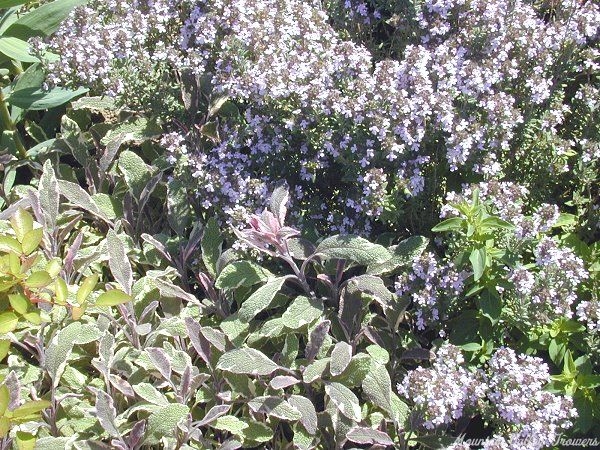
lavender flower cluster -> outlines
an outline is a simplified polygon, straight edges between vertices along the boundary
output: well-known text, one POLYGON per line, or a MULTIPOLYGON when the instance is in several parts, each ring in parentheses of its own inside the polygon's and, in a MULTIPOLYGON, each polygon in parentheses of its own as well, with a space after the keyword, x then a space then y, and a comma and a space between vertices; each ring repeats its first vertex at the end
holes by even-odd
POLYGON ((440 263, 433 253, 427 252, 414 261, 411 270, 397 277, 395 285, 396 294, 400 296, 409 296, 414 303, 415 323, 418 330, 423 330, 428 326, 434 326, 444 320, 446 315, 454 300, 458 298, 463 291, 465 281, 469 274, 465 271, 457 271, 452 262, 440 263))
MULTIPOLYGON (((578 415, 570 398, 558 396, 542 389, 550 378, 548 366, 539 358, 518 354, 508 348, 501 348, 495 351, 488 363, 486 370, 471 372, 463 367, 464 359, 458 347, 445 343, 439 348, 436 359, 430 368, 418 368, 408 373, 398 388, 399 393, 414 402, 422 413, 423 426, 430 429, 445 425, 466 415, 467 407, 499 425, 501 432, 484 442, 483 449, 540 449, 552 445, 564 430, 572 425, 571 420, 578 415)), ((459 445, 449 448, 460 449, 459 445)))
POLYGON ((373 221, 381 216, 389 199, 396 202, 424 191, 428 169, 436 160, 440 145, 451 170, 473 171, 486 176, 500 176, 510 164, 521 126, 534 118, 550 116, 543 126, 546 132, 558 136, 565 106, 552 100, 563 87, 554 67, 584 59, 578 70, 588 71, 594 56, 582 57, 599 31, 600 9, 592 2, 560 0, 550 13, 523 0, 427 0, 417 9, 412 21, 414 27, 401 50, 383 56, 375 40, 366 39, 366 31, 383 22, 396 26, 383 5, 350 0, 328 3, 327 13, 320 2, 292 0, 167 0, 128 2, 113 0, 78 8, 50 44, 63 56, 53 67, 53 83, 85 83, 111 95, 125 95, 135 88, 126 74, 165 74, 188 70, 209 80, 214 95, 225 95, 235 100, 242 109, 242 121, 221 119, 217 142, 198 142, 197 136, 183 134, 167 147, 180 175, 194 174, 197 193, 205 208, 224 201, 231 217, 257 206, 269 183, 284 176, 296 194, 298 210, 307 211, 306 218, 325 221, 329 230, 370 232, 373 221))

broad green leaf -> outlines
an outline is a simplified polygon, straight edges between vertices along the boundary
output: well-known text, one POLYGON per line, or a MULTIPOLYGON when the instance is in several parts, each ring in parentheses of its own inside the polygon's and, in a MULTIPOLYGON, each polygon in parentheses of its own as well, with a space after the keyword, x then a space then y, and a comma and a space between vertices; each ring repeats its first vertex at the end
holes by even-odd
POLYGON ((359 292, 367 294, 375 298, 384 310, 390 307, 390 306, 394 300, 394 294, 388 290, 381 278, 374 276, 365 274, 356 276, 348 280, 346 287, 346 293, 352 295, 359 292))
POLYGON ((315 408, 313 402, 307 398, 299 395, 291 395, 288 400, 291 406, 300 412, 301 416, 300 421, 306 430, 310 435, 314 435, 317 430, 318 420, 315 408))
POLYGON ((259 396, 249 401, 248 406, 254 413, 262 413, 272 417, 287 421, 295 421, 301 419, 302 415, 299 410, 298 410, 281 397, 271 396, 259 396))
POLYGON ((95 306, 115 306, 121 304, 126 303, 132 300, 132 297, 124 292, 118 289, 113 289, 103 293, 99 295, 95 303, 95 306))
POLYGON ((352 358, 352 347, 348 343, 341 341, 336 344, 333 350, 331 355, 330 370, 331 375, 335 376, 339 375, 344 372, 350 363, 352 358))
POLYGON ((10 393, 8 387, 4 384, 0 386, 0 416, 4 415, 7 409, 10 402, 10 393))
MULTIPOLYGON (((8 354, 10 347, 10 340, 6 339, 0 339, 0 361, 3 361, 4 359, 8 354)), ((1 412, 0 415, 1 417, 1 412)))
POLYGON ((217 220, 212 216, 206 223, 202 236, 201 241, 202 260, 210 276, 215 279, 217 275, 217 269, 216 265, 221 252, 223 241, 217 220))
POLYGON ((335 377, 334 380, 339 382, 349 387, 355 387, 360 386, 368 373, 369 373, 373 359, 368 354, 360 353, 354 356, 343 373, 335 377))
POLYGON ((323 376, 328 368, 330 361, 330 357, 322 359, 316 360, 306 366, 303 372, 303 379, 304 383, 311 383, 315 381, 320 380, 323 376))
POLYGON ((272 280, 259 288, 243 302, 238 312, 239 319, 243 321, 248 322, 254 318, 259 313, 268 307, 275 296, 280 290, 287 277, 281 277, 272 280))
MULTIPOLYGON (((14 37, 4 36, 0 36, 0 52, 9 58, 22 62, 29 63, 41 62, 39 59, 31 54, 31 46, 25 41, 14 37)), ((10 96, 6 100, 10 102, 10 96)))
POLYGON ((334 382, 328 382, 325 386, 325 391, 328 396, 342 414, 350 419, 357 421, 361 421, 361 408, 357 397, 350 389, 340 383, 334 382))
POLYGON ((45 367, 53 382, 52 385, 55 389, 58 384, 68 360, 72 352, 74 344, 86 344, 98 340, 101 335, 97 327, 93 325, 84 325, 79 322, 72 322, 57 332, 51 340, 46 352, 45 367))
POLYGON ((392 257, 391 253, 384 247, 380 245, 372 243, 365 239, 357 236, 348 235, 346 236, 337 235, 324 239, 318 246, 314 253, 320 255, 326 258, 333 258, 349 260, 361 265, 372 265, 381 263, 388 260, 392 257))
POLYGON ((122 173, 126 183, 135 198, 139 198, 141 193, 151 176, 151 168, 144 162, 142 158, 132 151, 126 150, 120 154, 118 161, 118 170, 122 173))
POLYGON ((44 4, 23 15, 6 30, 5 34, 9 36, 15 36, 25 40, 35 36, 48 37, 58 29, 61 23, 69 14, 74 7, 87 3, 87 0, 54 0, 56 1, 44 4))
POLYGON ((89 213, 103 220, 108 223, 110 223, 110 221, 106 215, 96 204, 88 193, 78 184, 63 180, 59 180, 58 183, 61 194, 70 202, 74 204, 74 205, 83 209, 89 213))
POLYGON ((27 287, 32 288, 41 288, 46 286, 52 283, 52 279, 49 274, 45 271, 36 271, 31 274, 25 281, 24 283, 27 287))
POLYGON ((42 209, 46 224, 46 228, 51 233, 56 227, 56 221, 59 213, 60 197, 60 192, 58 183, 50 159, 45 161, 43 168, 43 172, 40 179, 38 193, 40 200, 40 205, 42 209))
POLYGON ((370 370, 365 377, 362 383, 363 392, 371 402, 389 413, 392 413, 391 399, 392 389, 390 376, 385 366, 377 363, 373 363, 370 370))
POLYGON ((371 344, 366 348, 367 352, 373 359, 375 361, 383 365, 387 364, 390 359, 388 351, 381 347, 375 344, 371 344))
POLYGON ((434 227, 430 230, 434 232, 451 231, 461 230, 465 222, 466 223, 465 219, 457 217, 453 217, 443 221, 434 227))
POLYGON ((472 250, 469 257, 469 261, 471 262, 474 274, 474 280, 477 281, 482 277, 485 270, 486 262, 486 250, 485 246, 480 248, 476 248, 472 250))
POLYGON ((270 359, 263 353, 258 350, 250 348, 241 348, 232 350, 222 355, 219 359, 216 368, 233 373, 255 375, 269 375, 280 367, 270 359))
POLYGON ((3 9, 7 9, 9 8, 27 3, 30 0, 0 0, 0 8, 3 9))
POLYGON ((27 88, 12 92, 6 100, 9 104, 16 106, 25 110, 44 110, 51 109, 64 104, 75 98, 83 95, 88 92, 87 88, 80 88, 73 90, 59 87, 55 87, 48 90, 44 90, 37 88, 27 88))
POLYGON ((481 294, 479 301, 481 310, 484 316, 488 317, 494 324, 500 319, 502 312, 502 301, 497 293, 489 289, 485 289, 481 294))
POLYGON ((389 249, 392 256, 389 260, 379 264, 369 265, 367 273, 371 275, 380 275, 392 273, 397 269, 412 264, 413 260, 421 255, 426 248, 429 242, 427 238, 420 236, 413 236, 401 242, 396 246, 389 249))
POLYGON ((216 429, 226 431, 236 435, 242 434, 245 429, 249 427, 248 423, 245 422, 232 415, 226 415, 218 418, 209 425, 216 429))
POLYGON ((15 213, 11 216, 10 221, 12 227, 19 242, 22 242, 24 237, 26 233, 32 230, 34 222, 31 214, 24 209, 19 207, 15 213))
POLYGON ((560 213, 560 214, 557 220, 552 226, 553 227, 564 227, 576 224, 577 222, 577 218, 575 215, 567 213, 560 213))
POLYGON ((126 294, 131 294, 131 288, 133 284, 133 271, 129 260, 125 251, 125 247, 122 241, 112 229, 107 232, 107 244, 109 260, 109 267, 114 278, 121 286, 126 294))
POLYGON ((311 323, 318 319, 322 315, 324 308, 322 300, 315 298, 310 298, 303 296, 297 296, 290 304, 287 310, 283 314, 281 318, 283 325, 288 328, 294 330, 311 323))
POLYGON ((30 433, 22 431, 18 431, 15 436, 15 442, 18 450, 34 450, 36 442, 36 436, 30 433))
POLYGON ((364 445, 364 444, 390 446, 394 445, 392 440, 387 433, 374 429, 366 427, 354 427, 348 432, 347 437, 349 441, 364 445))
POLYGON ((140 397, 150 403, 160 406, 165 406, 169 403, 166 397, 152 385, 148 383, 143 382, 132 386, 135 393, 140 397))
POLYGON ((164 437, 170 437, 174 436, 178 422, 186 417, 189 413, 189 409, 186 405, 174 403, 155 411, 151 414, 147 421, 145 444, 150 445, 157 444, 164 437))
POLYGON ((0 252, 8 253, 13 252, 19 255, 22 253, 22 247, 20 243, 15 239, 11 237, 7 236, 0 236, 0 252))
POLYGON ((22 315, 26 313, 29 307, 30 303, 29 299, 25 295, 21 293, 14 294, 9 294, 8 296, 10 304, 14 311, 22 315))
POLYGON ((36 228, 27 232, 24 236, 22 240, 22 250, 25 255, 29 255, 38 248, 43 238, 43 228, 36 228))
POLYGON ((273 437, 273 430, 265 424, 258 422, 252 421, 247 422, 248 427, 243 430, 243 432, 245 439, 253 442, 264 443, 271 441, 273 437))
POLYGON ((250 261, 236 261, 226 266, 219 275, 215 283, 215 287, 219 289, 235 289, 241 286, 249 287, 273 277, 272 273, 266 269, 255 263, 250 261))
POLYGON ((76 297, 78 304, 82 305, 96 286, 99 278, 99 274, 93 274, 86 277, 79 287, 76 297))
POLYGON ((408 418, 410 413, 410 409, 407 404, 402 401, 393 391, 391 394, 391 401, 392 415, 396 423, 401 425, 405 423, 408 418))
POLYGON ((51 402, 44 400, 31 400, 33 401, 28 401, 14 410, 13 411, 13 418, 18 419, 25 418, 30 416, 39 414, 42 411, 51 406, 51 402))
POLYGON ((250 325, 246 322, 240 320, 237 316, 237 314, 234 314, 221 321, 220 328, 230 341, 236 345, 241 345, 241 342, 247 333, 250 325))
POLYGON ((515 227, 512 224, 495 216, 489 216, 481 221, 481 226, 484 230, 487 229, 512 229, 515 227))

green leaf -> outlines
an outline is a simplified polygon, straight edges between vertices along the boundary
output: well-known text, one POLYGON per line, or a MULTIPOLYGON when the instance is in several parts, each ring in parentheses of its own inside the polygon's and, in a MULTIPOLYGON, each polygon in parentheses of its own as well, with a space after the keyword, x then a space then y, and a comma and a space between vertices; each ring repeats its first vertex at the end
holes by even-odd
POLYGON ((90 294, 95 288, 99 278, 99 274, 93 274, 86 277, 80 286, 77 293, 76 298, 79 305, 82 305, 86 300, 90 294))
POLYGON ((318 424, 318 420, 316 411, 313 402, 307 398, 299 395, 291 395, 288 400, 291 406, 300 412, 301 416, 300 421, 306 430, 310 435, 316 434, 318 424))
POLYGON ((10 221, 12 227, 19 242, 23 242, 23 239, 27 233, 33 229, 34 220, 31 214, 24 209, 19 207, 15 213, 11 216, 10 221))
POLYGON ((27 3, 30 0, 0 0, 0 8, 3 9, 7 9, 9 8, 27 3))
POLYGON ((36 436, 30 433, 22 431, 18 431, 16 434, 16 445, 18 450, 34 450, 36 441, 36 436))
POLYGON ((411 264, 415 259, 421 255, 426 248, 429 242, 427 238, 420 236, 414 236, 400 242, 397 246, 390 248, 392 256, 389 260, 379 264, 369 265, 366 272, 371 275, 380 275, 392 273, 397 269, 411 264))
POLYGON ((139 198, 141 193, 151 176, 151 171, 148 165, 144 162, 142 158, 132 151, 126 150, 120 154, 118 161, 118 170, 122 173, 126 183, 135 198, 139 198))
POLYGON ((74 204, 74 205, 83 209, 89 213, 103 220, 108 223, 110 223, 110 221, 106 215, 96 204, 88 193, 78 184, 63 180, 59 180, 58 183, 61 194, 70 202, 74 204))
POLYGON ((391 379, 385 366, 374 362, 362 383, 363 392, 372 403, 389 413, 392 413, 391 398, 392 390, 391 383, 391 379))
POLYGON ((390 359, 388 351, 376 344, 372 344, 366 348, 367 352, 373 359, 373 360, 382 365, 384 365, 388 363, 390 359))
POLYGON ((244 433, 242 432, 249 427, 249 424, 241 420, 234 416, 230 415, 226 415, 218 418, 209 425, 218 430, 226 431, 236 435, 240 435, 244 433))
POLYGON ((121 304, 126 303, 132 300, 132 297, 124 292, 118 289, 113 289, 100 294, 95 303, 95 306, 115 306, 121 304))
POLYGON ((502 229, 509 230, 514 229, 514 225, 510 223, 495 216, 489 216, 481 221, 481 228, 485 230, 490 229, 502 229))
POLYGON ((30 305, 30 301, 24 294, 20 293, 10 294, 8 296, 10 304, 14 311, 22 315, 26 313, 30 305))
POLYGON ((255 263, 250 261, 236 261, 226 266, 219 275, 215 283, 215 287, 219 289, 235 289, 241 286, 245 286, 248 287, 261 282, 274 276, 271 272, 255 263))
POLYGON ((269 375, 280 367, 263 353, 258 350, 250 348, 241 348, 232 350, 222 355, 219 359, 216 368, 233 373, 255 375, 269 375))
POLYGON ((493 324, 497 323, 501 316, 502 312, 502 301, 496 292, 489 289, 485 289, 481 294, 479 301, 481 310, 484 316, 488 317, 492 322, 493 324))
POLYGON ((248 427, 243 430, 243 432, 245 439, 253 442, 264 443, 271 441, 273 437, 273 430, 265 424, 258 422, 251 421, 246 423, 248 423, 248 427))
POLYGON ((18 37, 22 39, 28 39, 35 36, 48 37, 58 29, 61 23, 69 14, 75 6, 86 4, 88 0, 54 0, 56 1, 44 4, 22 16, 7 29, 5 33, 6 35, 18 37))
POLYGON ((381 278, 372 275, 362 274, 349 279, 346 286, 346 290, 347 294, 352 295, 359 293, 364 293, 374 297, 384 310, 387 310, 394 301, 394 294, 388 290, 381 278))
POLYGON ((52 164, 49 159, 45 161, 43 168, 43 172, 41 176, 38 189, 38 193, 40 200, 40 205, 42 209, 45 220, 46 229, 53 230, 56 228, 56 221, 59 213, 60 197, 60 192, 58 182, 56 178, 52 164))
POLYGON ((341 341, 336 344, 333 350, 331 355, 330 370, 331 375, 335 376, 339 375, 344 372, 350 363, 352 359, 352 346, 345 342, 341 341))
MULTIPOLYGON (((28 63, 35 63, 41 61, 36 57, 31 55, 31 46, 25 41, 14 37, 0 36, 0 52, 9 58, 18 61, 28 63)), ((10 97, 5 99, 9 102, 10 97)))
POLYGON ((309 324, 320 318, 324 310, 323 301, 316 298, 310 298, 303 296, 297 296, 290 304, 287 310, 283 314, 281 318, 283 325, 288 328, 293 330, 298 329, 305 325, 309 324))
MULTIPOLYGON (((4 360, 4 358, 8 355, 10 348, 10 340, 6 339, 0 339, 0 361, 4 360)), ((0 416, 2 415, 0 412, 0 416)))
POLYGON ((27 232, 24 236, 22 240, 22 250, 25 255, 29 255, 38 248, 43 238, 43 228, 36 228, 27 232))
POLYGON ((53 281, 48 272, 44 271, 35 271, 26 279, 24 283, 27 287, 32 288, 40 288, 44 287, 48 285, 53 281))
POLYGON ((325 391, 328 396, 342 414, 350 419, 357 421, 361 421, 361 408, 357 397, 350 389, 340 383, 334 382, 328 382, 325 386, 325 391))
POLYGON ((177 426, 178 422, 186 417, 189 413, 189 409, 186 405, 174 403, 161 408, 151 414, 147 421, 146 438, 143 444, 150 445, 156 445, 164 437, 173 437, 177 426))
POLYGON ((4 384, 0 386, 0 416, 4 415, 7 409, 10 402, 10 393, 8 387, 4 384))
POLYGON ((372 445, 374 444, 386 446, 390 446, 394 445, 392 440, 387 433, 381 431, 366 427, 354 427, 348 432, 347 437, 348 440, 359 444, 368 444, 372 445))
POLYGON ((83 325, 79 322, 72 322, 55 334, 46 350, 45 368, 53 382, 53 388, 57 387, 68 360, 72 352, 74 345, 90 343, 99 339, 101 334, 97 327, 93 325, 83 325))
POLYGON ((131 288, 133 284, 133 274, 131 265, 127 256, 123 242, 112 229, 107 232, 107 244, 109 261, 109 267, 114 278, 121 286, 126 294, 131 294, 131 288))
POLYGON ((391 253, 384 247, 380 245, 372 243, 365 239, 357 236, 348 235, 346 236, 337 235, 324 239, 317 247, 314 253, 327 258, 346 259, 361 265, 372 265, 381 263, 388 260, 392 257, 391 253))
POLYGON ((317 360, 316 360, 306 366, 302 374, 304 383, 311 383, 315 381, 320 380, 323 376, 328 367, 330 362, 330 358, 329 357, 317 360))
POLYGON ((483 276, 485 270, 486 264, 486 250, 485 246, 480 248, 476 248, 472 250, 469 257, 469 261, 471 262, 474 274, 474 280, 477 281, 483 276))
POLYGON ((560 214, 557 220, 552 226, 553 227, 565 227, 569 226, 574 225, 577 223, 577 218, 575 215, 567 213, 560 213, 560 214))
POLYGON ((214 279, 217 275, 217 269, 216 265, 220 256, 223 242, 218 223, 215 217, 211 217, 206 224, 202 235, 201 242, 202 260, 210 276, 214 279))
POLYGON ((15 239, 11 237, 7 236, 0 236, 0 252, 8 253, 13 252, 19 256, 22 252, 22 247, 20 243, 15 239))
POLYGON ((370 370, 373 359, 368 354, 360 353, 354 356, 343 373, 335 377, 334 380, 340 382, 349 387, 355 387, 360 386, 370 370))
POLYGON ((12 92, 5 100, 10 104, 26 110, 44 110, 51 109, 64 104, 75 98, 83 95, 88 92, 88 88, 79 88, 76 90, 72 90, 64 88, 56 87, 46 91, 38 88, 27 88, 12 92))
POLYGON ((280 290, 287 277, 281 277, 272 280, 259 288, 247 299, 243 302, 238 312, 238 316, 240 320, 248 322, 254 318, 259 313, 268 307, 275 296, 280 290))
POLYGON ((132 386, 135 393, 140 397, 146 401, 155 405, 161 406, 165 406, 169 404, 169 403, 166 397, 152 385, 148 383, 142 382, 132 386))
POLYGON ((248 402, 248 406, 254 413, 260 413, 286 421, 295 421, 302 418, 302 414, 295 408, 282 398, 275 396, 261 396, 253 399, 248 402))
POLYGON ((435 232, 450 231, 454 231, 462 229, 465 222, 465 219, 458 217, 453 217, 443 221, 437 225, 433 227, 431 231, 435 232))

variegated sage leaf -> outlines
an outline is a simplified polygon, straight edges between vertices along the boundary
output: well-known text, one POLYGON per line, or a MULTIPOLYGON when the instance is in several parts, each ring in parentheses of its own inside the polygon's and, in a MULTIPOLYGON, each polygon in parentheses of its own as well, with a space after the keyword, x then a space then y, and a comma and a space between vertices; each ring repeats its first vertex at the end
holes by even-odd
POLYGON ((217 369, 239 374, 258 375, 269 375, 280 367, 263 353, 258 350, 250 348, 243 348, 229 351, 221 356, 217 364, 217 369))

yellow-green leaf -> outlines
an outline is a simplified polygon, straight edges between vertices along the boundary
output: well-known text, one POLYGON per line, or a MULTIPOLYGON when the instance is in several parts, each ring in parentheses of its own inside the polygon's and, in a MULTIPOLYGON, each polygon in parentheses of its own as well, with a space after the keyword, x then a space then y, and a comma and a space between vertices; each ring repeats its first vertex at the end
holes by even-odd
POLYGON ((10 218, 10 222, 13 229, 17 237, 18 241, 22 242, 24 237, 27 233, 33 229, 33 217, 26 210, 22 208, 18 208, 14 215, 10 218))
POLYGON ((96 301, 95 306, 114 306, 131 301, 132 297, 121 290, 117 289, 112 290, 108 291, 101 294, 96 301))
POLYGON ((8 407, 10 400, 10 394, 7 386, 6 385, 2 385, 1 387, 0 385, 0 414, 2 417, 5 413, 8 407))
POLYGON ((33 273, 29 276, 25 282, 25 286, 32 288, 40 288, 44 287, 48 285, 53 281, 49 274, 45 271, 38 271, 33 273))
POLYGON ((33 401, 29 401, 17 408, 13 411, 13 415, 14 419, 22 419, 29 416, 36 415, 45 409, 51 406, 51 402, 44 400, 35 400, 33 401))
POLYGON ((52 278, 55 278, 59 274, 62 267, 61 261, 60 258, 54 258, 48 262, 45 269, 49 273, 52 278))
POLYGON ((4 417, 0 417, 0 438, 5 438, 10 430, 10 421, 8 418, 4 417))
POLYGON ((55 281, 55 292, 56 296, 55 301, 57 304, 64 305, 66 304, 68 297, 68 288, 66 282, 61 278, 57 278, 55 281))
POLYGON ((15 294, 9 294, 8 296, 10 304, 14 311, 22 315, 26 313, 29 307, 30 303, 29 299, 25 295, 21 293, 15 294))
POLYGON ((78 290, 76 298, 77 298, 77 302, 81 305, 83 304, 89 295, 95 287, 97 283, 99 278, 98 274, 93 274, 85 278, 78 290))
POLYGON ((11 253, 9 252, 14 252, 21 255, 22 251, 21 244, 17 241, 18 240, 8 236, 0 236, 0 252, 11 253))
POLYGON ((16 327, 18 323, 18 319, 17 315, 13 312, 5 312, 0 315, 0 334, 12 332, 16 327))
POLYGON ((10 347, 10 341, 5 339, 1 340, 0 341, 0 361, 2 361, 8 354, 10 347))
POLYGON ((16 444, 18 450, 34 450, 36 441, 36 437, 30 433, 24 432, 19 430, 16 434, 16 444))
POLYGON ((37 311, 34 311, 23 314, 23 318, 27 320, 29 322, 34 325, 40 325, 42 322, 41 315, 39 310, 35 310, 37 311))

